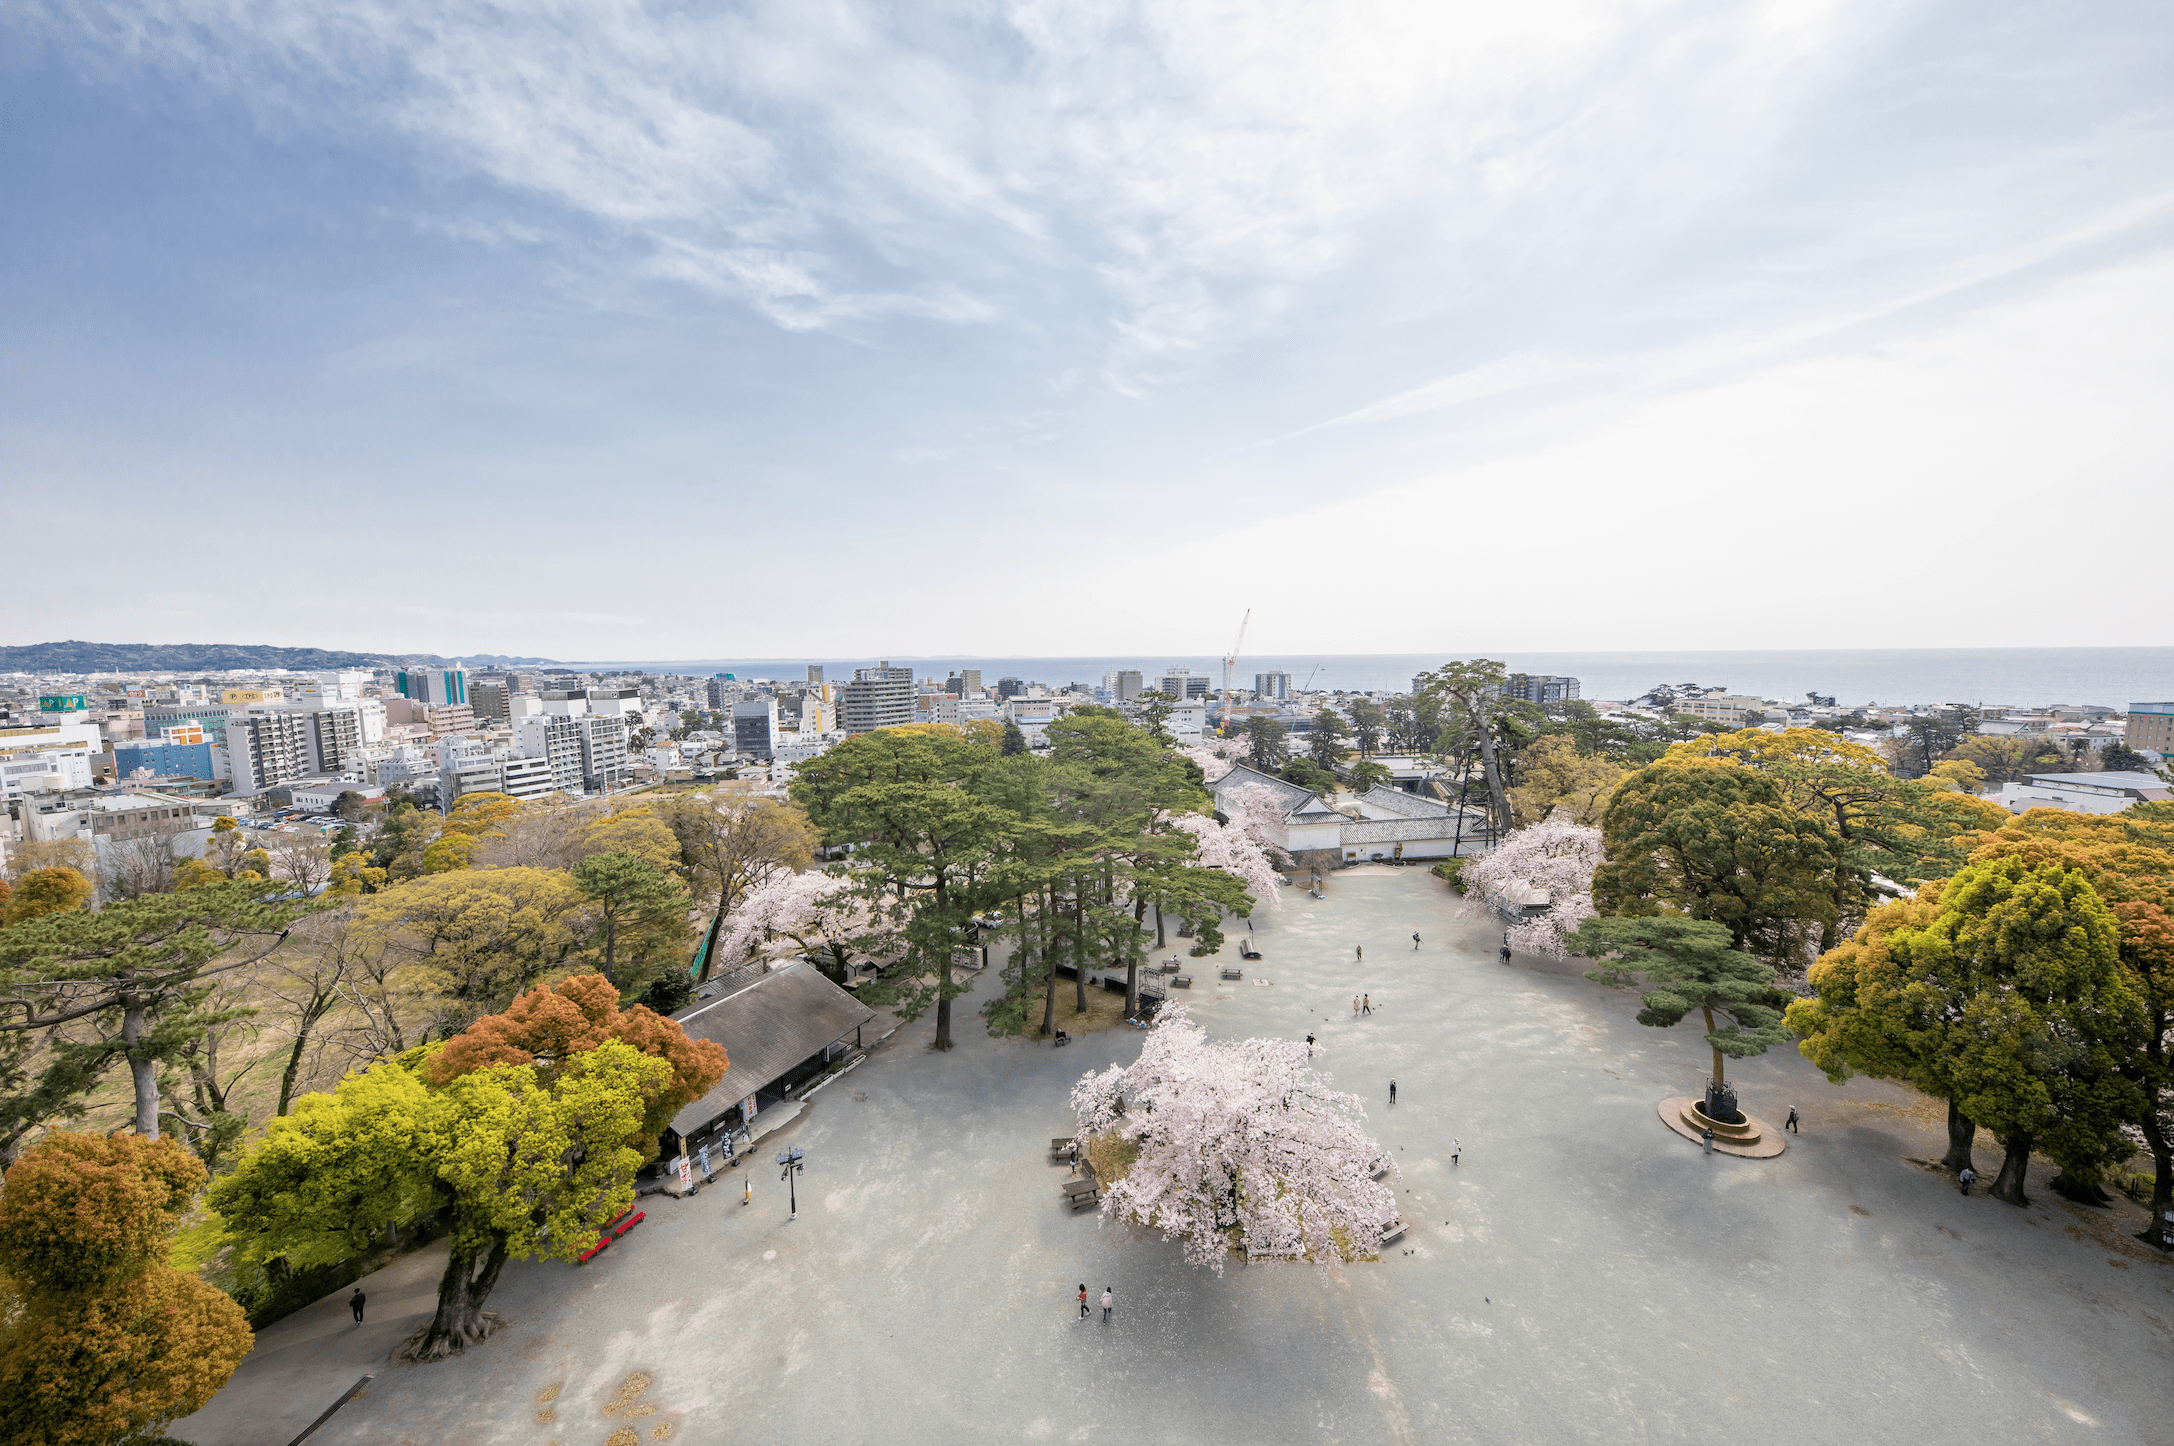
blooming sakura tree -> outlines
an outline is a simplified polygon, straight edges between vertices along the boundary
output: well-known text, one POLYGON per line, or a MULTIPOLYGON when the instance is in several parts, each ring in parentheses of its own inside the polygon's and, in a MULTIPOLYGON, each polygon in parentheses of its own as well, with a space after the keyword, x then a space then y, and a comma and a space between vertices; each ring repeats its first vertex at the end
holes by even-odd
POLYGON ((1247 752, 1247 741, 1243 736, 1228 738, 1209 738, 1198 744, 1180 747, 1177 751, 1200 767, 1205 778, 1211 781, 1227 773, 1233 764, 1244 759, 1247 752))
POLYGON ((1188 1261, 1218 1270, 1234 1247, 1255 1254, 1299 1255, 1323 1265, 1374 1255, 1395 1211, 1393 1191, 1370 1176, 1384 1152, 1361 1128, 1364 1108, 1358 1097, 1330 1090, 1310 1066, 1307 1044, 1258 1038, 1212 1044, 1182 1006, 1170 1006, 1148 1033, 1137 1062, 1083 1077, 1071 1094, 1080 1134, 1137 1153, 1105 1183, 1103 1212, 1154 1228, 1181 1243, 1188 1261))
POLYGON ((1511 927, 1508 932, 1513 948, 1560 958, 1583 920, 1596 916, 1591 893, 1593 873, 1602 860, 1602 834, 1597 828, 1551 819, 1515 831, 1489 853, 1464 865, 1459 881, 1492 904, 1521 903, 1534 891, 1546 891, 1553 901, 1546 914, 1511 927))
POLYGON ((842 969, 851 950, 887 959, 898 951, 891 929, 849 877, 813 870, 800 873, 776 873, 749 891, 728 920, 717 944, 717 959, 728 962, 754 956, 772 960, 828 949, 842 969))
POLYGON ((1229 825, 1218 824, 1212 816, 1182 813, 1169 818, 1170 827, 1193 838, 1195 845, 1194 863, 1202 867, 1219 869, 1239 879, 1254 898, 1272 909, 1280 908, 1280 881, 1268 851, 1235 817, 1229 825))

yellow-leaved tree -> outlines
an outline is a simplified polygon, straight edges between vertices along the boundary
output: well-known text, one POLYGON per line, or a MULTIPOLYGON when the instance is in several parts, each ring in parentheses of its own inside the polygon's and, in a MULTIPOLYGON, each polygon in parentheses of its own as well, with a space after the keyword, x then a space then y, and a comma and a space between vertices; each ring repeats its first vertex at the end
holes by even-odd
POLYGON ((221 1291, 168 1263, 169 1240, 179 1215, 206 1175, 203 1165, 171 1139, 53 1132, 9 1169, 0 1198, 0 1421, 0 1438, 13 1446, 99 1446, 152 1439, 172 1420, 195 1412, 224 1384, 254 1340, 239 1306, 221 1291))

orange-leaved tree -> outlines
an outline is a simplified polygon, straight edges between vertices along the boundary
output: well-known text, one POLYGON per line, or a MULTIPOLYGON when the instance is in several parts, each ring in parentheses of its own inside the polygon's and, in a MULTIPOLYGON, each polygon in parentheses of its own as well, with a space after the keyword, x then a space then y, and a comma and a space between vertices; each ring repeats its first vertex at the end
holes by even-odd
POLYGON ((664 1060, 674 1070, 666 1087, 648 1103, 644 1116, 644 1137, 638 1144, 646 1158, 654 1157, 664 1127, 683 1106, 702 1096, 722 1078, 728 1065, 725 1049, 712 1041, 691 1039, 677 1022, 639 1005, 621 1008, 617 988, 601 973, 576 975, 517 997, 505 1012, 481 1018, 430 1056, 422 1071, 432 1088, 441 1088, 469 1071, 493 1065, 530 1064, 537 1067, 541 1083, 547 1084, 575 1057, 610 1039, 621 1040, 644 1054, 664 1060))
POLYGON ((0 1302, 0 1438, 15 1446, 90 1446, 155 1438, 168 1422, 198 1410, 230 1378, 254 1340, 239 1306, 224 1293, 168 1263, 169 1239, 180 1213, 205 1176, 204 1166, 171 1139, 53 1132, 9 1169, 0 1198, 0 1263, 6 1300, 0 1302))

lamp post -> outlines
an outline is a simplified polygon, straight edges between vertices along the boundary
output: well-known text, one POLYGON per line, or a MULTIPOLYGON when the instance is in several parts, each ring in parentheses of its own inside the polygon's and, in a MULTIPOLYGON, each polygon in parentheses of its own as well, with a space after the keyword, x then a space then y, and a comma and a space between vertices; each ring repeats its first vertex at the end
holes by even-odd
POLYGON ((803 1150, 792 1148, 778 1154, 775 1161, 782 1167, 781 1178, 789 1184, 790 1211, 789 1221, 797 1219, 797 1186, 796 1177, 803 1167, 803 1150))

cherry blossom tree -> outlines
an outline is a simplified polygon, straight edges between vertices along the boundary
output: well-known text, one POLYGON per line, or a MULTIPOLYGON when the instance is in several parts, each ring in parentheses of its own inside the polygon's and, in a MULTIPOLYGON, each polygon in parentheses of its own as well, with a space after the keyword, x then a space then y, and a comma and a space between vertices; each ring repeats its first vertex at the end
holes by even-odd
POLYGON ((770 960, 828 951, 838 974, 856 953, 887 959, 899 952, 892 924, 871 907, 868 897, 846 876, 813 870, 800 873, 776 873, 747 892, 719 935, 717 957, 724 964, 755 956, 770 960))
POLYGON ((1211 815, 1181 814, 1169 818, 1170 827, 1193 838, 1195 845, 1195 865, 1223 870, 1240 880, 1256 901, 1263 902, 1271 909, 1280 908, 1280 880, 1268 849, 1234 816, 1230 824, 1218 824, 1211 815))
POLYGON ((1520 950, 1561 958, 1567 953, 1567 941, 1584 919, 1596 916, 1591 893, 1593 873, 1602 860, 1602 835, 1599 829, 1552 818, 1517 830, 1490 852, 1467 863, 1458 877, 1465 887, 1492 906, 1520 904, 1536 890, 1551 895, 1551 907, 1541 916, 1512 926, 1508 931, 1511 946, 1520 950))
POLYGON ((1204 777, 1211 781, 1228 772, 1233 764, 1245 759, 1247 750, 1247 740, 1242 736, 1229 738, 1209 738, 1198 744, 1182 746, 1177 751, 1201 769, 1204 777))
POLYGON ((1230 1251, 1301 1256, 1323 1266, 1376 1255, 1383 1227, 1395 1217, 1394 1192, 1371 1177, 1385 1154, 1360 1126, 1366 1112, 1357 1096, 1331 1090, 1311 1065, 1307 1044, 1256 1038, 1212 1044, 1182 1006, 1170 1006, 1148 1033, 1137 1062, 1083 1077, 1071 1094, 1081 1138, 1093 1138, 1096 1159, 1132 1159, 1106 1170, 1103 1212, 1153 1228, 1182 1244, 1188 1262, 1221 1270, 1230 1251))

